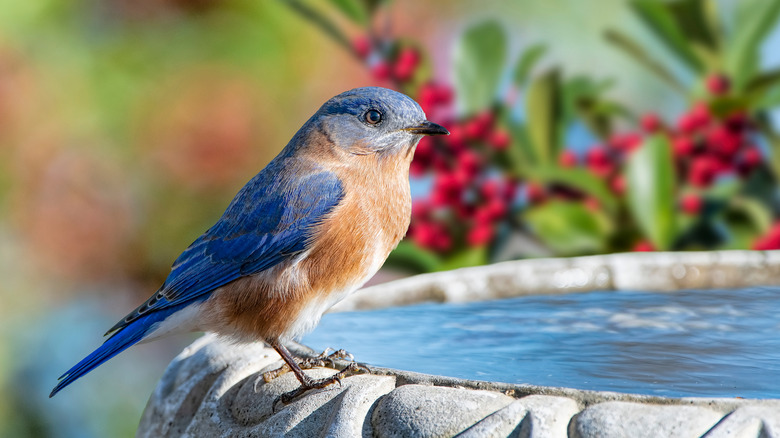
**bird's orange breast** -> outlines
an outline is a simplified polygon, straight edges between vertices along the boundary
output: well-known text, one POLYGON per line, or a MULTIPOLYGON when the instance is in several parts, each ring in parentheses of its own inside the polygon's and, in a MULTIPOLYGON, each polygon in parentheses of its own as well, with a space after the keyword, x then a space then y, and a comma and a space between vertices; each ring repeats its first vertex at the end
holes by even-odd
POLYGON ((357 283, 362 283, 378 269, 405 234, 409 225, 411 209, 408 175, 408 164, 401 161, 404 157, 392 158, 372 154, 353 157, 349 165, 334 170, 344 185, 345 197, 315 232, 314 244, 307 258, 301 262, 301 268, 314 288, 324 293, 343 290, 357 283))
POLYGON ((206 301, 203 312, 204 328, 245 340, 255 339, 276 340, 298 336, 313 328, 324 311, 368 280, 381 266, 387 257, 406 233, 410 221, 411 201, 409 189, 408 170, 411 154, 387 157, 376 154, 341 156, 326 153, 316 156, 317 164, 327 167, 337 175, 343 184, 344 196, 340 203, 315 229, 307 250, 299 257, 256 275, 239 279, 221 288, 206 301))

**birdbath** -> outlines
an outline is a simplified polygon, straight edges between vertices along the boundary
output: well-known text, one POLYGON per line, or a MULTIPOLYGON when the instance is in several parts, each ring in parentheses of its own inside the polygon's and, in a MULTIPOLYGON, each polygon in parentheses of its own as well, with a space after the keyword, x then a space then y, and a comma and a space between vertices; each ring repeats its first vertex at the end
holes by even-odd
MULTIPOLYGON (((780 436, 780 405, 775 364, 742 344, 723 349, 706 334, 742 330, 767 347, 778 344, 777 322, 766 316, 776 315, 778 289, 758 286, 780 284, 780 252, 723 251, 694 253, 634 253, 562 259, 524 260, 417 276, 365 288, 333 308, 346 314, 325 315, 321 327, 303 341, 321 349, 320 343, 357 342, 352 352, 370 365, 373 373, 350 376, 339 385, 311 392, 286 405, 278 403, 278 396, 295 388, 297 381, 290 373, 266 383, 260 374, 279 365, 279 357, 264 344, 234 345, 208 335, 196 341, 173 361, 152 395, 141 420, 137 436, 210 435, 264 435, 410 436, 657 436, 780 436), (720 357, 722 362, 699 370, 691 369, 691 361, 673 359, 691 353, 701 362, 720 357), (447 332, 451 337, 443 340, 424 333, 447 332), (642 358, 639 363, 620 363, 635 356, 642 358), (693 344, 678 341, 686 333, 693 344)), ((316 378, 336 372, 326 367, 306 371, 316 378)), ((298 355, 317 354, 301 345, 292 348, 298 355)), ((765 348, 769 356, 778 349, 765 348)))

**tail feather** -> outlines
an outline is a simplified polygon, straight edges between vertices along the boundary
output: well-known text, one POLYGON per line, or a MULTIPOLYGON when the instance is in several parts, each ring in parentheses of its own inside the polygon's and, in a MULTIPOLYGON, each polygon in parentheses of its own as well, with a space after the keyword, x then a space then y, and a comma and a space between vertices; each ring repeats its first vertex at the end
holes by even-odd
POLYGON ((61 390, 100 365, 138 342, 148 333, 155 328, 157 324, 180 309, 181 305, 177 307, 151 313, 134 321, 115 333, 94 351, 61 376, 58 383, 48 397, 52 397, 61 390))

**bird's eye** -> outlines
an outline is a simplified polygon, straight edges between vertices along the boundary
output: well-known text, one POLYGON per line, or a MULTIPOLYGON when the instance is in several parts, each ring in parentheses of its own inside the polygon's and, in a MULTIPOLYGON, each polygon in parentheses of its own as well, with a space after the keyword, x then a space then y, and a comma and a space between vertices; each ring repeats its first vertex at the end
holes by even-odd
POLYGON ((382 114, 378 111, 373 109, 368 111, 364 114, 364 120, 368 123, 372 125, 375 125, 381 122, 382 118, 382 114))

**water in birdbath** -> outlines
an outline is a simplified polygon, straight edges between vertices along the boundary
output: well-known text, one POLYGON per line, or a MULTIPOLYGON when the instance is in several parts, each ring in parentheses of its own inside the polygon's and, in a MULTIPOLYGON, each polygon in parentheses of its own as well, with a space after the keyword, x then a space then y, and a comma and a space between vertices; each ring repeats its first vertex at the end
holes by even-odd
POLYGON ((356 360, 379 366, 470 379, 669 396, 780 398, 780 288, 748 288, 739 290, 695 290, 670 293, 626 292, 597 292, 525 297, 463 304, 426 304, 373 311, 326 314, 315 331, 302 340, 313 349, 343 348, 355 355, 356 360))

